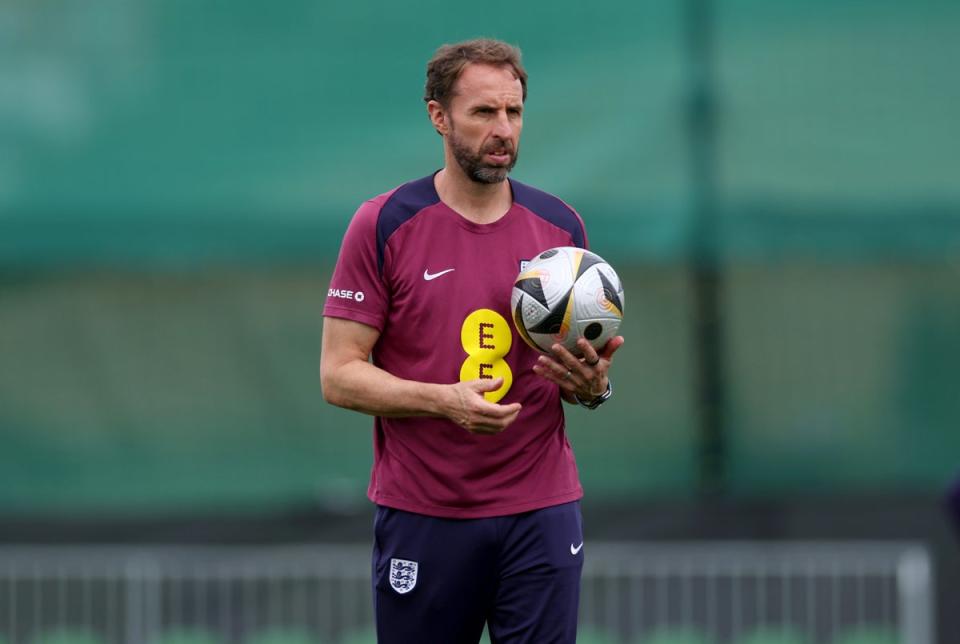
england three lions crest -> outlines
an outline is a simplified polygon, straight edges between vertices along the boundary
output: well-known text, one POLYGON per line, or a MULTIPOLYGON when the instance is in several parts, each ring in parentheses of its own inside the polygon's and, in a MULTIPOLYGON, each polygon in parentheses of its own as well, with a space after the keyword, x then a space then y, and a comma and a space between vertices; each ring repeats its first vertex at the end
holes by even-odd
POLYGON ((418 568, 418 562, 394 558, 391 558, 390 565, 390 575, 389 579, 390 585, 395 591, 401 594, 407 593, 414 589, 417 582, 418 568))

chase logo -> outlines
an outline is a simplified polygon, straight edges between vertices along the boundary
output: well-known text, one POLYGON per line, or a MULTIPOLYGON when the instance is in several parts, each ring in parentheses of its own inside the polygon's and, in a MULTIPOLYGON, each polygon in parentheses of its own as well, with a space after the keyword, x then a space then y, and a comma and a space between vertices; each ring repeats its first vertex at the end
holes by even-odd
POLYGON ((331 288, 328 291, 328 297, 343 299, 353 300, 359 303, 364 301, 365 297, 363 291, 357 291, 331 288))
POLYGON ((413 561, 391 558, 390 563, 389 584, 398 594, 405 594, 413 590, 417 583, 418 569, 418 563, 413 561))

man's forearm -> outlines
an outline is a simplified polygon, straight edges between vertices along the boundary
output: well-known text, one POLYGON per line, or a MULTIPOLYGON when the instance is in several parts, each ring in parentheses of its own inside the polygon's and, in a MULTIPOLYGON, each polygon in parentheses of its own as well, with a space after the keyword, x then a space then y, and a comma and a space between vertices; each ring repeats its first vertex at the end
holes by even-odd
POLYGON ((443 385, 401 379, 368 362, 356 360, 339 366, 321 374, 321 383, 324 399, 334 405, 372 415, 387 417, 425 416, 442 416, 443 385))

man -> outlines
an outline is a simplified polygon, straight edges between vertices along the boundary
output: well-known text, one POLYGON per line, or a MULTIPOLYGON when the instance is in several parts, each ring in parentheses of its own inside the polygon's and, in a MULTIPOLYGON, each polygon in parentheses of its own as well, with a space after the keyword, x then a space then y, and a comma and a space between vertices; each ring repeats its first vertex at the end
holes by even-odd
POLYGON ((375 416, 374 461, 368 495, 377 504, 373 569, 374 598, 378 638, 381 643, 476 644, 486 621, 493 643, 575 642, 583 542, 579 502, 583 493, 565 431, 561 399, 594 408, 609 396, 608 367, 623 338, 613 338, 599 354, 582 339, 580 360, 556 344, 552 357, 540 356, 522 342, 509 322, 511 288, 522 262, 553 246, 586 246, 585 230, 577 213, 559 199, 507 178, 517 159, 527 80, 518 49, 496 40, 475 40, 441 47, 428 64, 425 101, 431 123, 443 139, 444 167, 434 174, 399 187, 362 204, 347 229, 326 302, 321 364, 322 389, 327 402, 375 416))

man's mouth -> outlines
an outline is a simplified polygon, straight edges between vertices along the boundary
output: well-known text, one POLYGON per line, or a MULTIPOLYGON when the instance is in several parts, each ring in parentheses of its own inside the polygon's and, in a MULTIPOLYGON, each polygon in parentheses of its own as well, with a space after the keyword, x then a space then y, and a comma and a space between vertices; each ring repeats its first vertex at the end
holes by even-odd
POLYGON ((486 152, 485 156, 495 165, 503 165, 508 164, 511 160, 512 156, 509 149, 505 146, 500 146, 498 147, 489 148, 486 152))

